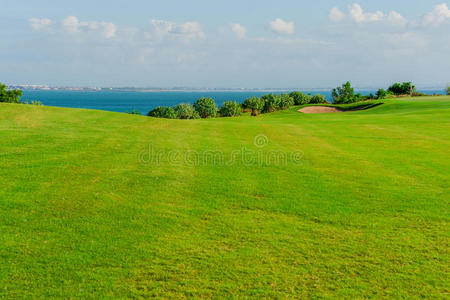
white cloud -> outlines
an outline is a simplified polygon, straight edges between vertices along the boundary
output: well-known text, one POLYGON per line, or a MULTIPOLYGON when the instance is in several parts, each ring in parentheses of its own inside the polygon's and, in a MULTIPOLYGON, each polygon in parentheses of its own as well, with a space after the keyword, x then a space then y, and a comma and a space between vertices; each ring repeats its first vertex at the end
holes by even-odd
MULTIPOLYGON (((390 25, 401 27, 405 26, 408 22, 401 14, 395 11, 391 11, 388 15, 380 11, 372 12, 365 12, 361 6, 357 3, 354 3, 348 6, 348 17, 353 21, 359 24, 379 22, 383 21, 390 25)), ((334 22, 338 22, 344 20, 347 16, 339 8, 334 7, 330 10, 329 17, 330 21, 334 22)))
POLYGON ((355 3, 349 6, 349 12, 351 17, 354 21, 358 23, 367 22, 373 22, 382 20, 385 15, 380 11, 378 11, 374 13, 365 13, 359 4, 355 3))
POLYGON ((330 11, 329 15, 329 19, 334 22, 338 22, 344 19, 345 15, 339 8, 335 7, 333 7, 330 11))
POLYGON ((194 21, 188 22, 182 24, 178 24, 174 22, 172 22, 161 20, 152 20, 151 22, 154 28, 156 34, 161 38, 166 36, 170 36, 179 37, 187 39, 199 38, 202 39, 206 37, 203 31, 200 23, 194 21))
POLYGON ((107 39, 115 37, 117 29, 117 28, 113 23, 101 22, 100 24, 103 29, 104 34, 107 39))
POLYGON ((49 27, 53 24, 53 21, 47 18, 40 19, 38 18, 32 18, 28 20, 30 25, 33 30, 42 30, 49 27))
POLYGON ((387 20, 390 24, 398 26, 405 26, 407 23, 408 22, 402 15, 395 11, 391 11, 387 17, 387 20))
POLYGON ((62 21, 62 26, 67 30, 71 32, 78 32, 80 24, 80 23, 77 17, 75 16, 69 16, 62 21))
POLYGON ((287 22, 280 18, 277 18, 277 19, 269 23, 270 29, 276 33, 281 34, 293 34, 295 31, 295 26, 293 22, 287 22))
POLYGON ((99 32, 104 38, 108 39, 112 38, 116 36, 117 28, 113 23, 106 22, 102 21, 100 22, 96 21, 86 22, 87 21, 80 22, 76 16, 69 16, 62 21, 62 27, 67 31, 73 33, 77 33, 83 31, 88 31, 99 32))
POLYGON ((450 66, 446 51, 450 45, 450 37, 442 30, 423 30, 424 20, 430 19, 429 25, 447 21, 447 6, 430 7, 414 20, 407 20, 400 14, 408 10, 375 12, 376 10, 365 11, 358 5, 341 5, 331 9, 328 16, 331 22, 342 22, 328 25, 318 25, 302 33, 302 38, 295 37, 295 23, 278 19, 270 23, 270 29, 282 35, 276 35, 266 31, 264 36, 255 36, 248 32, 246 27, 238 23, 224 23, 215 36, 206 39, 200 22, 173 22, 161 20, 153 20, 144 27, 133 25, 123 25, 118 28, 113 24, 99 21, 85 21, 73 16, 53 22, 42 19, 29 19, 29 26, 43 39, 29 38, 30 47, 19 47, 31 64, 55 63, 60 70, 79 70, 80 80, 95 80, 99 78, 129 80, 119 84, 158 85, 199 85, 216 86, 218 81, 225 86, 235 86, 243 83, 248 86, 275 85, 295 85, 300 81, 306 85, 327 85, 345 77, 364 80, 368 83, 373 84, 414 74, 429 82, 444 77, 450 66), (299 68, 309 71, 299 78, 297 72, 299 68), (27 51, 32 51, 49 55, 29 55, 27 51), (250 41, 254 43, 256 47, 247 47, 250 41), (68 64, 74 68, 62 68, 68 64), (268 79, 267 74, 276 74, 268 79), (413 69, 421 69, 418 74, 413 69))
POLYGON ((450 19, 450 10, 447 5, 446 3, 443 3, 439 5, 436 5, 432 11, 427 13, 424 17, 423 20, 423 25, 426 26, 430 26, 434 27, 438 26, 443 23, 447 20, 450 19))
POLYGON ((239 40, 240 39, 244 39, 246 36, 247 29, 243 26, 240 24, 231 24, 231 30, 235 33, 239 40))

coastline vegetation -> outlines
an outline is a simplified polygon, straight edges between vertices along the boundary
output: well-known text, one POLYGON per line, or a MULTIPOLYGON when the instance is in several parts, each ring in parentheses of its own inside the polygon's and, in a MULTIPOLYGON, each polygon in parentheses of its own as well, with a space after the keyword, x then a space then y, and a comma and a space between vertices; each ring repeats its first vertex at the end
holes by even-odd
MULTIPOLYGON (((363 95, 356 93, 349 81, 331 91, 333 103, 329 103, 322 94, 313 95, 304 93, 300 91, 294 91, 288 94, 286 93, 278 94, 272 93, 257 97, 253 96, 247 99, 242 104, 235 101, 225 101, 221 107, 218 108, 213 98, 207 97, 203 97, 199 99, 192 105, 188 103, 181 103, 172 107, 159 106, 148 112, 147 116, 158 118, 175 119, 193 119, 223 117, 236 117, 242 115, 243 112, 250 111, 252 116, 288 109, 292 106, 296 106, 312 104, 331 104, 335 105, 355 103, 357 102, 409 96, 417 97, 420 96, 427 96, 427 94, 417 92, 416 88, 411 82, 395 83, 389 86, 387 90, 379 89, 375 94, 363 95)), ((33 100, 29 101, 20 99, 23 94, 21 90, 16 89, 8 90, 6 85, 0 83, 0 102, 11 103, 18 103, 36 105, 43 105, 40 101, 33 100)), ((134 110, 125 112, 129 114, 141 115, 140 111, 134 110)), ((446 94, 450 96, 450 85, 446 89, 446 94)))
POLYGON ((21 90, 17 89, 8 90, 6 85, 0 83, 0 103, 11 103, 24 104, 37 105, 41 105, 43 104, 39 101, 35 100, 21 100, 20 98, 22 97, 23 93, 21 90))
MULTIPOLYGON (((233 101, 225 101, 222 107, 218 108, 213 98, 200 98, 192 105, 183 103, 175 106, 173 108, 160 106, 150 111, 147 115, 151 117, 173 119, 192 119, 222 117, 233 117, 240 116, 243 112, 250 111, 252 116, 256 116, 281 110, 286 110, 293 106, 297 106, 311 104, 330 104, 322 94, 313 95, 304 93, 300 91, 294 91, 288 94, 287 93, 277 94, 272 93, 257 97, 253 96, 240 103, 233 101)), ((380 88, 376 94, 370 94, 365 96, 355 92, 349 81, 332 90, 332 94, 333 104, 349 104, 363 101, 380 100, 391 97, 398 97, 410 95, 415 96, 426 96, 426 94, 418 93, 411 82, 395 83, 386 90, 380 88)))

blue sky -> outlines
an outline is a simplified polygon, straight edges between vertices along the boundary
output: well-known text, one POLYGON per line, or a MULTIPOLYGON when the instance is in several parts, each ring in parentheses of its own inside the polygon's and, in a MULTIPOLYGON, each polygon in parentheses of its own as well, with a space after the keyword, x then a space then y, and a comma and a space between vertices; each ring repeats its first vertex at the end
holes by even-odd
POLYGON ((174 86, 209 87, 331 87, 349 79, 361 87, 383 86, 393 81, 413 80, 420 86, 445 86, 450 80, 450 2, 441 0, 411 1, 402 0, 316 1, 288 0, 284 1, 258 1, 146 0, 110 1, 0 0, 0 82, 56 85, 169 87, 174 86))

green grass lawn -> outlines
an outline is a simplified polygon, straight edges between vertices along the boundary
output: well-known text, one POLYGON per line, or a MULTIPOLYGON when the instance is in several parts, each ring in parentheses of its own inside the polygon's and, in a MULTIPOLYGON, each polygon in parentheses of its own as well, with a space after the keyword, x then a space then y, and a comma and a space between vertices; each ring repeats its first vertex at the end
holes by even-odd
POLYGON ((168 120, 100 111, 7 104, 0 104, 0 298, 93 298, 160 297, 169 298, 198 297, 349 298, 449 298, 450 142, 450 97, 385 100, 383 105, 365 111, 309 115, 298 113, 297 108, 257 117, 222 118, 203 120, 168 120), (263 160, 274 153, 283 159, 263 160), (147 160, 150 149, 155 153, 153 161, 147 160), (254 145, 255 137, 262 138, 262 144, 254 145), (240 156, 245 151, 251 159, 240 156))

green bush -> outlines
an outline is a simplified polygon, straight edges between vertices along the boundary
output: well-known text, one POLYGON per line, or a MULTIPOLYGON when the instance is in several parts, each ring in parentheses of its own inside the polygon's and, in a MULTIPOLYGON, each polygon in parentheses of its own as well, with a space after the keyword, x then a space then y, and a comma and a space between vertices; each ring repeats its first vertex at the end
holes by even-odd
POLYGON ((318 95, 314 95, 311 99, 310 103, 315 104, 324 103, 328 103, 324 96, 320 94, 316 94, 318 95))
POLYGON ((231 117, 240 116, 241 114, 241 106, 238 102, 232 101, 225 101, 222 106, 219 110, 219 114, 223 117, 231 117))
POLYGON ((252 112, 251 113, 252 116, 256 116, 262 111, 264 107, 264 103, 261 98, 258 98, 253 96, 245 100, 242 106, 245 108, 251 109, 252 112))
POLYGON ((358 95, 355 95, 354 90, 352 87, 350 82, 346 82, 345 84, 332 90, 332 93, 333 103, 338 104, 352 103, 358 101, 358 99, 362 96, 358 95))
POLYGON ((412 82, 404 82, 402 83, 395 83, 388 88, 388 92, 390 92, 395 95, 401 95, 410 94, 412 90, 413 93, 416 92, 416 87, 412 85, 412 82))
POLYGON ((379 89, 376 94, 376 98, 379 99, 384 99, 388 96, 388 92, 383 89, 379 89))
POLYGON ((134 109, 130 111, 126 111, 127 114, 137 115, 141 115, 141 114, 138 110, 134 109))
POLYGON ((37 100, 23 100, 25 101, 21 101, 21 103, 29 105, 43 106, 42 102, 37 100))
POLYGON ((279 109, 283 110, 288 109, 295 104, 293 98, 289 97, 291 96, 287 94, 281 94, 280 99, 279 109))
POLYGON ((0 102, 11 103, 22 103, 20 99, 20 98, 22 95, 22 91, 20 90, 7 90, 7 86, 0 83, 0 102))
POLYGON ((280 109, 281 99, 279 95, 271 93, 271 94, 261 96, 263 97, 261 98, 264 104, 263 113, 270 113, 280 109))
POLYGON ((175 106, 174 106, 173 110, 175 111, 176 115, 177 118, 182 119, 198 119, 201 117, 200 116, 197 111, 196 112, 192 105, 182 103, 175 106))
POLYGON ((194 108, 200 116, 201 118, 205 118, 216 117, 217 113, 217 107, 214 100, 211 98, 199 98, 194 104, 194 108))
POLYGON ((152 117, 161 118, 173 119, 177 118, 177 114, 174 109, 173 109, 170 107, 165 107, 159 106, 149 112, 148 115, 148 116, 152 117))
POLYGON ((449 95, 450 95, 450 86, 448 86, 446 90, 446 94, 449 95))
POLYGON ((294 100, 294 104, 297 105, 302 105, 310 103, 312 96, 310 95, 305 94, 299 91, 294 91, 289 94, 292 99, 294 100))

